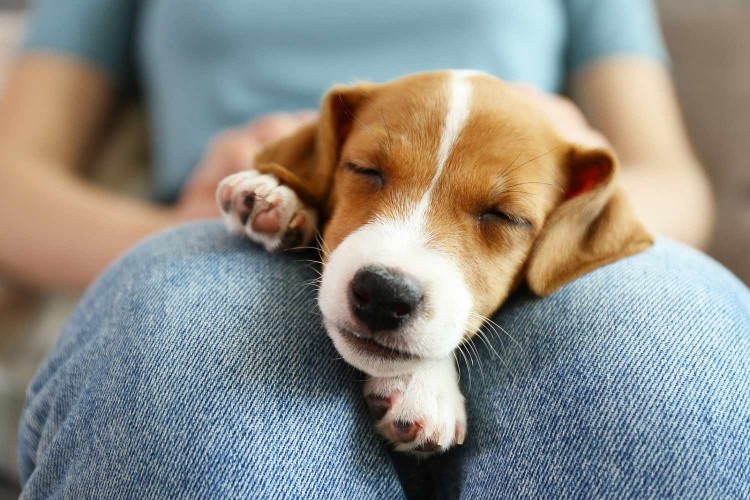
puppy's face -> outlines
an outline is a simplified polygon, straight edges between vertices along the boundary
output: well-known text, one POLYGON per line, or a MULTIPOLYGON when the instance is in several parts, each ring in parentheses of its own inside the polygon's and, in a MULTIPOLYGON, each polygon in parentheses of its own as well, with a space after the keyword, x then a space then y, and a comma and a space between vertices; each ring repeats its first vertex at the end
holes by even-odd
POLYGON ((324 232, 327 259, 318 300, 329 332, 341 354, 352 364, 373 375, 392 375, 409 369, 421 360, 448 357, 458 344, 478 331, 484 316, 492 315, 520 280, 522 267, 548 214, 564 194, 562 170, 568 150, 535 111, 498 80, 482 75, 454 73, 413 76, 382 87, 361 104, 343 147, 334 180, 334 210, 324 232))
MULTIPOLYGON (((325 265, 318 299, 327 329, 341 355, 351 364, 374 376, 389 376, 409 372, 419 364, 447 357, 460 343, 477 332, 485 317, 495 312, 515 287, 524 282, 536 293, 543 296, 586 271, 647 247, 651 240, 613 192, 615 161, 607 150, 588 151, 564 142, 530 104, 503 82, 485 74, 463 72, 420 73, 382 85, 364 85, 334 89, 324 100, 314 156, 307 153, 284 159, 284 163, 304 163, 304 158, 317 157, 301 174, 302 184, 323 186, 327 221, 323 234, 325 265)), ((284 153, 296 149, 282 143, 284 153)))

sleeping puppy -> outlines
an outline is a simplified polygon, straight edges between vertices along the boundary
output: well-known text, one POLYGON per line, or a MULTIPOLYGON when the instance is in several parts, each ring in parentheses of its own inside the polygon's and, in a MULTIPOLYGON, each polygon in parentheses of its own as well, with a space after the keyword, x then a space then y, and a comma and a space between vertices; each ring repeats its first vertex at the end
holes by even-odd
POLYGON ((373 377, 365 384, 365 397, 376 416, 378 431, 402 451, 433 454, 463 443, 467 428, 464 400, 459 388, 453 350, 477 333, 486 317, 492 315, 521 284, 542 297, 589 271, 650 247, 653 239, 633 217, 621 193, 615 189, 616 161, 611 151, 569 144, 559 137, 538 111, 509 85, 486 74, 462 71, 418 73, 387 83, 333 87, 322 100, 319 120, 268 146, 256 157, 255 169, 229 176, 217 188, 217 200, 227 227, 272 251, 310 244, 321 222, 324 266, 318 300, 328 334, 345 361, 373 377))

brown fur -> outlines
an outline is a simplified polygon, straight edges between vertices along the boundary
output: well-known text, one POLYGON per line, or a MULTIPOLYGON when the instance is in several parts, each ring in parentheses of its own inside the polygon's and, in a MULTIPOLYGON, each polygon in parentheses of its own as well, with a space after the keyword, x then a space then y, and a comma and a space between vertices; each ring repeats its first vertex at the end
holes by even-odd
MULTIPOLYGON (((530 104, 503 82, 485 75, 471 76, 472 96, 470 115, 448 158, 443 174, 435 188, 429 213, 430 244, 451 255, 459 262, 474 297, 475 313, 487 316, 494 312, 514 288, 525 281, 537 295, 546 295, 591 270, 649 247, 653 240, 632 215, 622 193, 615 189, 617 162, 609 150, 590 150, 564 142, 530 104), (479 218, 482 213, 493 206, 529 222, 529 226, 479 218)), ((438 148, 447 107, 446 90, 449 73, 421 73, 381 85, 367 84, 333 88, 322 101, 320 121, 267 147, 257 158, 257 170, 274 173, 320 211, 324 219, 324 245, 331 251, 350 233, 378 216, 397 217, 418 201, 429 185, 436 168, 438 148), (342 166, 348 163, 379 169, 386 179, 382 188, 342 166)), ((467 334, 479 329, 476 323, 467 334)))

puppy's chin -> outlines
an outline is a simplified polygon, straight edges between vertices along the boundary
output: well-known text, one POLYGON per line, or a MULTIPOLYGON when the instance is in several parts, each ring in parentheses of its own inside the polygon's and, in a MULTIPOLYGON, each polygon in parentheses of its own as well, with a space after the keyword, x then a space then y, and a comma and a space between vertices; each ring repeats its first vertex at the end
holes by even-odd
POLYGON ((417 355, 389 349, 370 340, 358 338, 355 332, 337 326, 334 322, 324 318, 324 323, 329 336, 332 340, 336 349, 346 362, 369 375, 377 377, 389 377, 402 375, 414 372, 422 365, 435 360, 424 358, 417 355))
POLYGON ((329 256, 323 271, 318 301, 328 333, 342 357, 353 366, 373 376, 393 376, 415 371, 422 364, 448 357, 462 340, 471 316, 473 300, 457 264, 451 256, 426 246, 419 229, 407 221, 381 221, 367 224, 348 236, 329 256), (362 327, 352 311, 348 299, 353 278, 360 269, 372 264, 395 270, 411 277, 421 284, 425 293, 419 314, 393 332, 391 336, 358 333, 362 327))

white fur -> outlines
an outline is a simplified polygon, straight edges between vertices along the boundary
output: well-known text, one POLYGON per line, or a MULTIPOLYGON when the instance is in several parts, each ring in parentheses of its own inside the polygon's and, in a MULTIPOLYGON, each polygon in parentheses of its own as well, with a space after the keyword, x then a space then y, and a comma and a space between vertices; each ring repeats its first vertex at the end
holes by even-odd
MULTIPOLYGON (((434 191, 470 114, 472 89, 468 79, 477 72, 457 71, 449 74, 446 90, 448 105, 437 153, 437 163, 430 184, 417 202, 404 203, 353 232, 329 256, 324 270, 318 299, 326 328, 336 348, 348 363, 375 377, 366 384, 365 393, 393 399, 393 405, 378 425, 380 432, 388 436, 388 427, 394 422, 419 422, 422 427, 419 436, 412 443, 398 443, 396 449, 409 451, 428 441, 437 441, 443 450, 462 440, 466 430, 466 415, 451 352, 462 342, 472 307, 472 296, 455 258, 435 247, 428 230, 429 214, 434 191), (426 293, 418 316, 394 333, 377 340, 388 347, 413 354, 413 359, 385 358, 359 351, 347 341, 341 329, 357 332, 358 326, 349 308, 348 290, 355 273, 366 265, 380 265, 399 270, 419 280, 426 293)), ((282 188, 275 178, 271 180, 255 172, 238 174, 223 181, 232 186, 234 196, 242 190, 261 188, 273 192, 282 188)), ((284 235, 273 235, 273 239, 254 233, 249 225, 241 225, 235 211, 224 216, 228 228, 243 232, 272 251, 284 235)), ((284 192, 286 206, 292 212, 306 208, 284 192)), ((285 218, 287 225, 291 216, 285 218)))
POLYGON ((243 234, 253 241, 264 246, 267 251, 272 252, 282 248, 284 237, 294 216, 300 213, 305 215, 304 236, 302 245, 308 244, 314 236, 317 224, 317 215, 315 211, 304 205, 295 192, 287 186, 280 184, 279 180, 273 174, 261 174, 254 170, 248 170, 231 175, 222 180, 217 189, 216 195, 224 223, 228 230, 237 234, 243 234), (279 230, 272 233, 263 233, 255 231, 252 227, 252 220, 263 203, 273 203, 279 201, 280 221, 279 230), (244 226, 238 214, 245 209, 241 206, 243 193, 255 193, 257 202, 253 211, 244 226), (228 213, 221 210, 222 200, 222 191, 228 186, 231 190, 231 204, 228 213))
POLYGON ((360 351, 349 344, 340 329, 357 330, 357 324, 352 316, 347 299, 350 282, 359 269, 368 265, 380 265, 398 270, 419 280, 425 291, 425 303, 420 314, 387 340, 388 346, 430 360, 447 358, 462 340, 472 305, 472 298, 460 269, 451 256, 430 245, 431 238, 427 229, 428 215, 434 189, 442 174, 451 152, 470 114, 472 88, 465 74, 450 74, 446 90, 448 106, 437 154, 437 164, 430 184, 417 204, 410 209, 403 207, 394 209, 394 213, 379 215, 379 219, 364 226, 346 238, 330 256, 324 271, 319 296, 319 303, 327 329, 336 347, 347 362, 373 376, 392 376, 412 372, 420 363, 414 360, 385 359, 360 351))
POLYGON ((365 225, 344 240, 330 256, 324 271, 318 299, 328 332, 337 348, 347 362, 371 375, 386 376, 408 373, 419 363, 415 361, 384 359, 360 352, 349 344, 342 335, 340 329, 356 330, 357 326, 352 316, 347 299, 350 283, 357 271, 364 266, 376 264, 401 271, 417 278, 425 290, 423 313, 393 335, 389 347, 412 353, 424 358, 439 359, 448 356, 461 341, 472 304, 471 295, 457 266, 448 256, 427 247, 421 233, 408 221, 384 220, 365 225))
POLYGON ((430 440, 435 440, 444 451, 454 444, 462 442, 466 432, 466 412, 464 406, 464 398, 459 390, 456 369, 452 357, 441 360, 427 363, 412 373, 398 377, 376 378, 369 380, 365 385, 365 396, 374 395, 392 400, 393 404, 378 424, 379 430, 388 436, 390 425, 394 422, 418 422, 423 427, 414 441, 407 443, 397 443, 396 449, 400 451, 410 451, 430 440))
POLYGON ((461 132, 470 113, 472 88, 466 77, 470 75, 463 71, 451 72, 451 77, 449 81, 450 90, 449 95, 448 108, 438 149, 437 167, 430 184, 416 208, 414 216, 423 219, 429 207, 433 191, 443 172, 450 154, 461 132))

